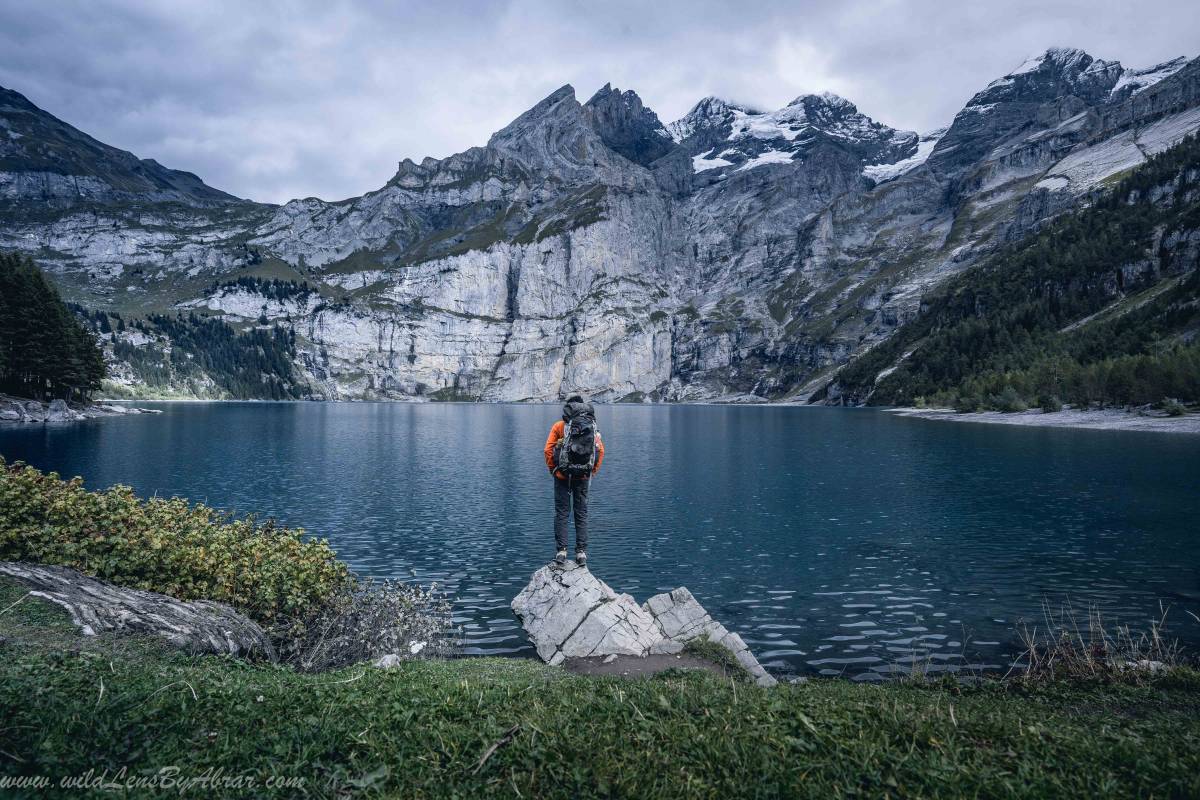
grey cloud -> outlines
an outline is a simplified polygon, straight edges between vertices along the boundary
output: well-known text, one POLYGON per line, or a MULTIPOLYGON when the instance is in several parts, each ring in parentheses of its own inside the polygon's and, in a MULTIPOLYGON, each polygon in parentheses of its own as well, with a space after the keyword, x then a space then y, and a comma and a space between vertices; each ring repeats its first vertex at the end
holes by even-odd
POLYGON ((582 101, 605 82, 636 90, 665 122, 682 115, 700 97, 713 94, 772 109, 807 91, 833 90, 852 99, 864 112, 892 125, 924 131, 945 124, 975 91, 1049 45, 1069 45, 1137 67, 1180 55, 1194 56, 1200 37, 1200 12, 1193 0, 1026 2, 721 2, 593 3, 516 0, 501 3, 349 2, 188 3, 139 1, 112 3, 0 3, 0 83, 105 142, 198 174, 209 184, 245 197, 274 202, 310 195, 336 200, 382 186, 403 157, 444 156, 487 141, 488 136, 558 86, 572 82, 582 101))

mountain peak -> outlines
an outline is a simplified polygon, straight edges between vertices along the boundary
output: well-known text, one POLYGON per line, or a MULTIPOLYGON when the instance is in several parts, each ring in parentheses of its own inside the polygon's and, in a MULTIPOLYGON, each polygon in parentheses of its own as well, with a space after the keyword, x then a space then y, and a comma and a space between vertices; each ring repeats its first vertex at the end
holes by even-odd
POLYGON ((565 84, 520 115, 507 126, 494 134, 489 141, 489 145, 503 140, 521 136, 544 120, 566 116, 578 112, 581 108, 575 97, 574 88, 569 84, 565 84))
POLYGON ((517 118, 514 123, 523 119, 530 119, 553 114, 565 104, 579 105, 575 95, 575 90, 571 84, 564 84, 537 103, 517 118))
POLYGON ((602 87, 589 99, 585 105, 594 105, 605 100, 606 98, 615 97, 620 98, 628 103, 632 103, 643 104, 640 97, 634 90, 625 90, 624 92, 618 88, 613 88, 610 82, 606 82, 606 84, 602 87))
MULTIPOLYGON (((734 110, 733 134, 728 138, 734 139, 744 135, 765 139, 783 137, 791 141, 808 129, 814 129, 844 139, 873 138, 886 131, 890 137, 892 129, 859 112, 855 104, 841 96, 830 92, 800 95, 781 110, 763 113, 734 110)), ((912 142, 916 142, 916 134, 911 134, 912 142)))
POLYGON ((834 93, 826 91, 818 94, 808 94, 799 96, 790 102, 786 108, 797 108, 801 110, 804 118, 816 125, 831 124, 859 113, 855 104, 843 97, 834 93))
POLYGON ((1068 66, 1083 63, 1085 60, 1089 62, 1093 59, 1087 52, 1079 48, 1054 46, 1047 48, 1043 55, 1043 59, 1060 66, 1068 66))
POLYGON ((677 142, 686 139, 686 146, 693 154, 693 170, 698 173, 713 170, 715 174, 732 174, 767 165, 801 163, 818 148, 832 147, 863 164, 894 163, 916 154, 919 138, 915 132, 897 130, 873 120, 860 112, 852 102, 832 92, 800 95, 783 108, 769 112, 752 111, 712 97, 700 101, 687 116, 670 126, 677 142))
POLYGON ((1081 49, 1062 47, 1051 47, 1042 52, 1026 59, 1014 70, 1005 74, 1004 78, 1010 78, 1038 71, 1046 68, 1057 69, 1072 68, 1077 67, 1081 71, 1089 66, 1093 60, 1091 56, 1081 49))
POLYGON ((621 91, 606 83, 584 106, 585 113, 604 144, 629 160, 644 166, 666 154, 674 147, 671 134, 653 111, 643 105, 641 98, 633 90, 621 91))
POLYGON ((40 176, 34 181, 18 181, 8 198, 21 197, 28 191, 52 204, 65 206, 81 202, 124 202, 131 199, 180 202, 192 205, 210 205, 245 201, 206 185, 194 173, 166 168, 153 159, 141 159, 131 153, 100 142, 42 109, 17 91, 0 87, 0 130, 3 134, 4 172, 17 174, 26 173, 40 176))
POLYGON ((968 102, 967 108, 989 107, 999 102, 1012 101, 1046 102, 1058 97, 1075 95, 1089 102, 1101 102, 1108 97, 1124 71, 1119 62, 1097 59, 1080 48, 1052 47, 1039 54, 1025 60, 1014 70, 991 82, 968 102))
POLYGON ((0 110, 16 109, 40 111, 41 110, 30 101, 23 95, 16 91, 0 86, 0 110))
POLYGON ((730 120, 736 112, 754 114, 759 112, 748 107, 731 102, 710 94, 698 101, 686 115, 668 126, 672 140, 678 143, 700 130, 721 126, 730 120))
POLYGON ((838 94, 827 91, 823 91, 819 93, 799 95, 788 104, 790 106, 803 105, 807 108, 827 108, 843 110, 849 113, 857 113, 857 107, 851 102, 838 94))
POLYGON ((742 106, 714 95, 710 95, 703 98, 694 105, 689 114, 704 111, 721 109, 742 108, 745 110, 742 106))
POLYGON ((532 112, 551 107, 565 100, 575 100, 575 91, 573 86, 569 83, 562 86, 553 92, 529 110, 532 112))

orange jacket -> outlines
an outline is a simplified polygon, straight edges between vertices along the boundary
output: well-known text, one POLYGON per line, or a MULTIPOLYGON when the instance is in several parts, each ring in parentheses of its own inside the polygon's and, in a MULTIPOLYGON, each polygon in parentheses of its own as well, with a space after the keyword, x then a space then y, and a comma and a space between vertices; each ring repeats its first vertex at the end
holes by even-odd
MULTIPOLYGON (((544 456, 548 469, 552 471, 557 478, 566 479, 560 471, 555 471, 555 450, 558 443, 564 436, 565 422, 559 419, 552 427, 544 447, 544 456)), ((599 470, 604 457, 604 447, 601 436, 597 430, 596 437, 596 460, 591 473, 593 477, 599 470)))

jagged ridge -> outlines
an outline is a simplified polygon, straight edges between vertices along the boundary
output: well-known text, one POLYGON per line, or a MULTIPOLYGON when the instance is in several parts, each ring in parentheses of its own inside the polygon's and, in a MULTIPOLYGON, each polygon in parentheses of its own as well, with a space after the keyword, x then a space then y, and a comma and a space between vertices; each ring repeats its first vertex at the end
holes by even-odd
MULTIPOLYGON (((136 314, 196 308, 248 328, 261 318, 296 331, 296 366, 314 396, 544 400, 578 388, 602 399, 677 400, 722 397, 803 398, 823 384, 833 369, 883 341, 916 312, 931 288, 1075 205, 1099 187, 1200 127, 1200 68, 1196 61, 1134 71, 1076 50, 1053 49, 979 91, 943 133, 921 137, 874 121, 837 95, 803 95, 778 111, 763 112, 708 97, 683 118, 665 127, 633 92, 604 87, 584 105, 563 86, 480 146, 445 159, 405 160, 382 189, 335 204, 311 198, 273 207, 185 193, 183 178, 164 197, 161 183, 123 183, 121 204, 77 194, 69 203, 26 193, 0 227, 0 246, 38 254, 70 300, 136 314), (318 294, 285 308, 265 296, 258 315, 250 295, 209 292, 214 282, 251 276, 308 282, 318 294)), ((26 150, 10 150, 8 187, 42 172, 26 150)), ((9 131, 27 111, 8 104, 0 116, 9 131)))

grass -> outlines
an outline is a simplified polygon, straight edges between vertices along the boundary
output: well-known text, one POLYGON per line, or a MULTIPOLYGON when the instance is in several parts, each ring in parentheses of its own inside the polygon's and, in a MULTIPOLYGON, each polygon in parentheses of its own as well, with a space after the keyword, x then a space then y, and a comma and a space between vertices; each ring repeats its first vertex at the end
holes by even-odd
POLYGON ((1134 630, 1129 625, 1112 624, 1105 620, 1099 608, 1093 605, 1086 610, 1086 619, 1082 619, 1070 604, 1055 607, 1044 601, 1042 625, 1024 625, 1018 630, 1024 649, 1020 681, 1041 682, 1063 677, 1092 680, 1138 682, 1153 676, 1157 670, 1180 664, 1180 648, 1177 642, 1163 635, 1168 609, 1163 608, 1160 619, 1152 622, 1147 630, 1134 630))
POLYGON ((702 658, 715 664, 722 668, 726 676, 750 683, 753 679, 749 672, 733 655, 727 648, 711 640, 708 636, 704 636, 687 642, 683 652, 702 658))
MULTIPOLYGON (((1180 797, 1200 795, 1200 674, 1183 668, 1139 685, 1098 683, 865 684, 823 679, 766 690, 707 674, 673 673, 640 681, 573 676, 530 660, 485 658, 411 662, 387 672, 361 666, 315 675, 217 657, 189 657, 139 637, 81 638, 60 613, 8 582, 0 585, 0 780, 104 773, 121 781, 221 778, 191 796, 290 796, 302 793, 296 786, 269 789, 267 779, 303 780, 303 794, 315 797, 733 797, 1180 797)), ((15 790, 10 783, 4 796, 54 796, 55 790, 15 790)), ((160 787, 129 792, 132 797, 180 793, 160 787)))

